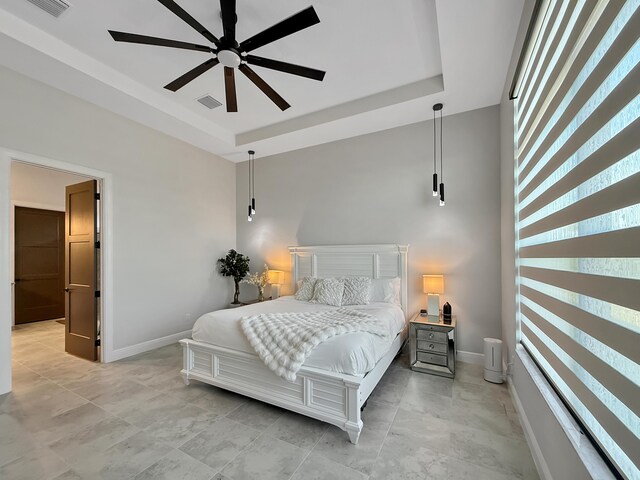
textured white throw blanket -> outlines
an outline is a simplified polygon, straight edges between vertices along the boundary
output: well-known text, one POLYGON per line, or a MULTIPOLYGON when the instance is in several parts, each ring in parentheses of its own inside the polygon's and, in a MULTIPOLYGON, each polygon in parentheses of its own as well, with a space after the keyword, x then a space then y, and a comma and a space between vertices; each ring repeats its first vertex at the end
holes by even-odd
POLYGON ((354 310, 340 309, 330 311, 290 313, 268 313, 241 318, 241 327, 249 342, 266 365, 279 376, 290 381, 295 381, 296 375, 310 352, 319 344, 335 336, 355 332, 367 332, 383 337, 389 337, 388 328, 384 322, 369 314, 354 310))

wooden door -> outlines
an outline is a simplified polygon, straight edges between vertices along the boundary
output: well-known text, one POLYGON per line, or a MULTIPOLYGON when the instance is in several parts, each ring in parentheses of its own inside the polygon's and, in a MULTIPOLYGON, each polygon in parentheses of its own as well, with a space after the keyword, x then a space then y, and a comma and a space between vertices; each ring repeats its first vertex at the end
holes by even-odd
POLYGON ((15 207, 15 269, 14 273, 15 283, 15 323, 19 324, 65 317, 64 281, 64 226, 65 212, 19 207, 15 207))
POLYGON ((65 253, 66 299, 65 305, 66 319, 65 351, 92 361, 97 360, 98 331, 97 320, 98 293, 97 270, 97 191, 97 182, 93 180, 66 187, 65 253))

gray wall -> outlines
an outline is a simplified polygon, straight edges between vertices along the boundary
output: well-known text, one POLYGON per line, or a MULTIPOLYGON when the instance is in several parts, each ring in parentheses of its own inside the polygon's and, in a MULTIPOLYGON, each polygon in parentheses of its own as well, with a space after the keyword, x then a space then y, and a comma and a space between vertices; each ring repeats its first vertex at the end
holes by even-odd
MULTIPOLYGON (((445 274, 445 292, 442 302, 449 301, 459 321, 459 350, 482 353, 482 337, 500 337, 500 261, 499 112, 497 106, 444 118, 446 206, 441 208, 431 193, 433 166, 432 122, 425 122, 256 160, 256 184, 257 214, 253 222, 247 222, 247 162, 237 165, 237 244, 240 251, 250 256, 252 271, 260 270, 265 261, 272 267, 288 271, 290 263, 287 246, 297 245, 384 243, 409 243, 409 296, 410 314, 427 307, 422 288, 422 273, 441 273, 445 274)), ((255 289, 245 284, 242 295, 246 298, 256 297, 255 289)))

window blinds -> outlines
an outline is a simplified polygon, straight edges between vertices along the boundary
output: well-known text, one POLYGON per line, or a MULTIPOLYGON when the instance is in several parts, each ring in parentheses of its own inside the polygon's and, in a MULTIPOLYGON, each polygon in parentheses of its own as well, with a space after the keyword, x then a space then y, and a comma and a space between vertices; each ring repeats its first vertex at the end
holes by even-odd
POLYGON ((515 107, 516 191, 516 229, 519 336, 522 343, 617 471, 626 478, 640 479, 640 22, 640 0, 547 0, 542 8, 538 32, 520 81, 515 107))

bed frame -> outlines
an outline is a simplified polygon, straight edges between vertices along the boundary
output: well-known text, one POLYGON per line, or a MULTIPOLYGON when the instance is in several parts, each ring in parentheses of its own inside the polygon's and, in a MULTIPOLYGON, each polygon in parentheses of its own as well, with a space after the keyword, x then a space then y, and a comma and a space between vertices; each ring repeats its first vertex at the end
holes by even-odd
MULTIPOLYGON (((305 366, 300 369, 295 382, 289 382, 277 376, 255 355, 188 339, 180 340, 183 347, 183 368, 180 373, 185 383, 196 380, 228 390, 268 403, 335 425, 347 432, 352 443, 357 444, 363 425, 361 418, 361 408, 407 339, 407 327, 395 339, 387 354, 378 362, 375 368, 362 377, 342 374, 305 366)), ((367 245, 290 247, 292 262, 292 284, 294 291, 297 280, 305 276, 329 277, 344 276, 368 276, 374 279, 399 277, 401 281, 401 307, 407 316, 407 257, 408 245, 394 245, 367 245)))

